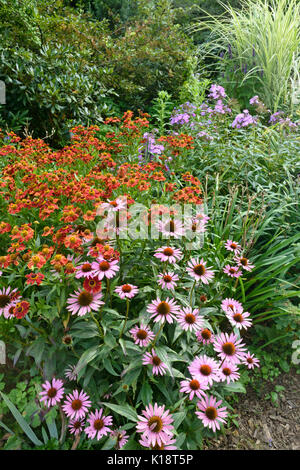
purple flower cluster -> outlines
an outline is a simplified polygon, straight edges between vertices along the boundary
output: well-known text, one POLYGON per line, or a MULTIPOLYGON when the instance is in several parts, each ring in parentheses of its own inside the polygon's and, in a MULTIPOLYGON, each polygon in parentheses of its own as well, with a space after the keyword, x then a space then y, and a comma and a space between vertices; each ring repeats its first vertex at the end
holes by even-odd
POLYGON ((278 111, 274 113, 270 116, 269 123, 273 124, 277 124, 275 123, 279 122, 281 116, 284 114, 283 111, 278 111))
POLYGON ((154 135, 150 133, 144 133, 143 137, 147 140, 146 141, 145 145, 148 152, 149 153, 153 155, 156 154, 161 155, 164 150, 164 146, 156 143, 154 135))
POLYGON ((208 97, 217 100, 219 100, 226 97, 225 89, 221 86, 216 84, 213 84, 210 89, 210 93, 209 93, 208 97))
POLYGON ((231 111, 231 110, 228 106, 224 104, 222 100, 218 99, 217 102, 213 111, 214 114, 218 113, 223 114, 230 113, 231 111))
POLYGON ((253 97, 249 100, 250 105, 254 105, 257 104, 257 106, 260 102, 258 95, 257 95, 253 97))
POLYGON ((293 130, 297 129, 298 125, 297 123, 292 122, 290 118, 288 118, 288 117, 284 119, 282 118, 279 119, 279 124, 283 127, 287 128, 291 130, 293 130))
POLYGON ((190 121, 191 117, 195 117, 196 115, 194 111, 196 110, 196 106, 189 102, 187 102, 181 105, 180 105, 178 109, 174 109, 173 114, 170 120, 170 124, 173 125, 180 125, 189 124, 192 128, 194 125, 194 123, 190 121))
POLYGON ((203 140, 208 141, 212 141, 213 139, 213 137, 208 134, 208 133, 204 131, 200 131, 197 135, 197 137, 203 140))
POLYGON ((251 115, 247 109, 242 111, 244 112, 239 114, 235 117, 231 127, 236 128, 246 127, 252 124, 256 124, 257 122, 255 118, 251 115))
POLYGON ((185 113, 181 114, 177 114, 172 116, 170 120, 170 124, 172 125, 176 124, 181 125, 188 124, 190 119, 190 115, 188 113, 185 113))

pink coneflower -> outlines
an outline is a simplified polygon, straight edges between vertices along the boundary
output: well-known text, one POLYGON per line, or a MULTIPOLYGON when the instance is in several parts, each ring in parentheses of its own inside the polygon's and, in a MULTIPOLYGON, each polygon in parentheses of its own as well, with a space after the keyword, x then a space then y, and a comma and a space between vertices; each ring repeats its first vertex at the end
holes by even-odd
POLYGON ((164 301, 160 300, 160 298, 155 299, 152 303, 148 305, 147 310, 148 312, 152 313, 151 317, 155 323, 160 321, 163 322, 173 323, 173 320, 176 319, 176 314, 179 312, 180 308, 174 299, 170 299, 168 298, 164 301))
POLYGON ((17 298, 19 297, 19 294, 17 294, 17 290, 16 288, 12 290, 10 286, 7 287, 0 290, 0 317, 2 314, 6 318, 11 318, 13 314, 9 314, 9 311, 12 306, 15 306, 17 298))
POLYGON ((240 277, 242 274, 242 270, 241 272, 237 266, 231 266, 228 264, 223 268, 223 272, 231 277, 236 278, 240 277))
POLYGON ((115 200, 111 200, 111 202, 108 198, 107 201, 109 202, 103 203, 99 206, 97 211, 97 215, 102 215, 105 209, 109 212, 114 212, 126 209, 127 207, 127 198, 123 196, 120 197, 116 198, 115 200))
POLYGON ((95 412, 90 414, 87 419, 90 425, 84 430, 87 435, 90 439, 94 439, 96 436, 98 441, 104 436, 111 432, 110 426, 112 425, 112 420, 113 420, 112 416, 103 416, 103 409, 101 408, 100 410, 96 410, 95 412))
POLYGON ((255 365, 257 367, 260 367, 259 362, 260 362, 258 358, 254 357, 254 354, 251 355, 249 351, 245 354, 243 361, 241 362, 246 365, 247 365, 248 369, 254 369, 255 365))
POLYGON ((176 280, 177 281, 179 280, 179 276, 173 272, 168 272, 164 273, 160 273, 158 276, 158 284, 162 286, 162 288, 165 288, 173 291, 177 284, 176 280))
POLYGON ((151 450, 175 450, 178 448, 172 444, 174 444, 176 443, 176 439, 171 437, 168 438, 165 443, 160 445, 157 443, 153 445, 151 445, 151 444, 147 438, 142 436, 142 437, 139 441, 139 443, 143 446, 148 448, 151 450))
POLYGON ((235 255, 239 254, 241 250, 241 245, 240 245, 236 242, 232 240, 228 239, 225 244, 225 248, 229 251, 235 252, 234 253, 235 255))
POLYGON ((84 290, 81 291, 77 291, 73 294, 70 297, 67 301, 68 305, 67 308, 71 313, 73 315, 78 314, 79 316, 83 316, 87 313, 93 311, 97 311, 101 305, 105 303, 100 300, 103 296, 101 292, 94 294, 92 292, 88 292, 84 290))
POLYGON ((161 446, 169 442, 170 436, 172 436, 174 428, 172 424, 173 420, 172 416, 169 414, 169 410, 165 410, 165 406, 159 406, 155 402, 154 407, 150 404, 142 411, 142 415, 138 416, 139 420, 136 427, 138 433, 142 433, 142 439, 148 443, 153 446, 157 445, 161 446))
POLYGON ((76 436, 82 432, 84 427, 85 423, 84 419, 71 419, 68 426, 69 427, 70 433, 76 435, 76 436))
POLYGON ((134 340, 135 344, 137 344, 142 347, 144 347, 148 346, 149 342, 153 340, 155 336, 148 326, 141 324, 141 326, 140 327, 136 326, 130 330, 130 334, 131 334, 134 340))
POLYGON ((193 378, 194 378, 205 385, 212 385, 214 381, 216 382, 220 382, 219 373, 219 365, 214 359, 204 355, 200 356, 196 356, 188 368, 189 371, 193 378))
POLYGON ((81 265, 76 267, 76 271, 75 278, 89 278, 93 277, 92 270, 93 272, 92 264, 88 262, 86 262, 81 265))
POLYGON ((65 370, 65 374, 64 374, 66 378, 70 381, 76 381, 78 377, 78 375, 76 371, 76 365, 69 365, 65 370))
POLYGON ((181 260, 182 256, 182 251, 173 247, 166 246, 160 247, 162 248, 157 249, 154 255, 158 259, 163 262, 167 262, 171 264, 175 264, 177 260, 178 261, 181 260))
POLYGON ((152 349, 151 353, 147 352, 143 355, 143 365, 153 365, 152 372, 155 375, 164 375, 166 371, 167 367, 156 354, 154 349, 152 349))
POLYGON ((110 261, 106 260, 101 254, 97 259, 97 261, 93 262, 92 265, 93 270, 92 273, 92 277, 96 277, 100 280, 101 280, 105 277, 109 279, 114 277, 119 270, 118 260, 114 260, 110 261))
POLYGON ((121 449, 127 443, 129 436, 127 435, 125 430, 118 429, 111 432, 111 438, 116 439, 117 443, 116 444, 117 449, 121 449))
POLYGON ((203 316, 199 315, 199 310, 197 309, 193 309, 190 307, 183 307, 181 311, 177 314, 177 320, 182 329, 186 331, 196 331, 202 328, 204 319, 203 316))
POLYGON ((221 306, 222 310, 226 313, 230 313, 234 311, 234 310, 239 313, 242 313, 243 311, 243 307, 241 303, 237 301, 232 298, 226 298, 222 301, 221 306))
POLYGON ((206 226, 207 222, 209 219, 210 218, 206 216, 201 214, 199 214, 187 221, 187 228, 193 232, 194 233, 204 233, 206 230, 206 226))
POLYGON ((249 318, 250 314, 249 312, 241 312, 235 310, 226 313, 226 316, 233 327, 237 327, 239 329, 247 329, 247 328, 252 326, 252 320, 249 318))
POLYGON ((66 399, 62 408, 66 415, 70 418, 77 419, 84 418, 84 417, 91 405, 91 400, 90 402, 89 397, 85 392, 81 391, 79 394, 78 390, 74 390, 73 392, 67 395, 66 399))
POLYGON ((235 262, 236 262, 238 266, 240 266, 245 270, 250 272, 255 266, 249 263, 249 261, 246 257, 242 256, 236 256, 235 258, 235 262))
POLYGON ((167 220, 158 222, 157 225, 158 230, 166 237, 168 237, 181 238, 184 234, 184 230, 182 222, 178 220, 174 219, 169 219, 167 220))
POLYGON ((40 394, 42 398, 40 398, 40 401, 45 403, 47 407, 54 406, 62 400, 64 393, 64 389, 62 380, 53 378, 52 382, 46 381, 43 385, 42 383, 42 388, 44 389, 40 394))
POLYGON ((202 223, 203 224, 207 224, 208 220, 210 220, 210 217, 206 215, 201 212, 200 212, 195 215, 195 220, 197 220, 197 221, 202 223))
POLYGON ((217 402, 215 397, 211 396, 207 396, 197 403, 197 407, 201 410, 195 412, 198 418, 202 420, 204 427, 208 427, 214 431, 219 430, 220 428, 220 423, 224 423, 227 421, 223 418, 226 418, 228 414, 225 407, 219 407, 222 403, 221 400, 217 402))
POLYGON ((226 381, 227 383, 228 384, 235 381, 239 379, 240 375, 238 371, 237 365, 224 361, 220 367, 220 377, 221 381, 226 381))
POLYGON ((206 265, 207 261, 206 263, 201 257, 201 261, 197 258, 192 258, 188 263, 187 271, 191 277, 192 277, 197 281, 201 281, 205 284, 207 284, 213 279, 214 275, 214 271, 211 270, 211 267, 207 268, 206 265))
POLYGON ((124 284, 115 288, 115 292, 118 293, 121 299, 128 298, 128 299, 132 298, 137 294, 139 290, 138 287, 131 284, 124 284))
POLYGON ((222 333, 215 337, 214 344, 214 349, 218 354, 218 355, 222 361, 225 360, 232 363, 240 363, 244 359, 245 355, 245 346, 242 342, 242 339, 238 339, 237 335, 233 333, 230 334, 226 333, 222 333))
POLYGON ((196 379, 190 379, 190 378, 180 382, 181 387, 179 391, 182 392, 186 393, 189 395, 189 399, 191 400, 196 396, 199 398, 206 395, 205 392, 209 388, 207 384, 196 379))
POLYGON ((201 330, 196 332, 196 335, 198 342, 202 342, 204 345, 212 343, 214 340, 214 336, 210 329, 206 328, 201 329, 201 330))

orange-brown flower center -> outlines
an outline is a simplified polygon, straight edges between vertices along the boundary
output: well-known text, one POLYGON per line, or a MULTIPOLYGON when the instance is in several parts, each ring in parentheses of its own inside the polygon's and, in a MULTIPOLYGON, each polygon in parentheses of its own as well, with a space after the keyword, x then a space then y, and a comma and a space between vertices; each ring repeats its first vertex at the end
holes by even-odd
POLYGON ((205 273, 205 269, 204 265, 200 264, 194 266, 193 271, 199 276, 204 275, 205 273))
POLYGON ((129 284, 126 284, 122 286, 122 292, 127 293, 131 292, 132 288, 129 284))
POLYGON ((163 254, 166 256, 172 256, 174 254, 174 250, 172 248, 168 247, 164 249, 163 254))
POLYGON ((161 418, 157 416, 154 416, 150 418, 148 422, 148 426, 152 431, 153 432, 158 433, 162 430, 163 426, 163 423, 161 418), (152 425, 156 424, 155 425, 155 426, 152 425))
POLYGON ((236 349, 233 343, 231 342, 227 342, 223 344, 222 347, 223 352, 227 355, 230 356, 234 355, 236 349))
POLYGON ((78 298, 78 302, 81 307, 87 306, 90 305, 93 299, 93 295, 91 293, 84 291, 82 292, 81 292, 78 298))
POLYGON ((194 379, 192 380, 191 381, 189 385, 192 391, 193 390, 198 390, 200 388, 200 384, 198 380, 194 379))
POLYGON ((159 357, 157 356, 153 356, 152 361, 155 366, 159 366, 161 363, 161 361, 159 357))
POLYGON ((163 280, 168 283, 170 283, 172 281, 172 277, 169 275, 164 275, 163 280))
POLYGON ((237 314, 233 315, 233 318, 236 322, 241 323, 243 322, 243 316, 239 313, 235 313, 237 314))
POLYGON ((200 373, 205 376, 209 376, 212 372, 212 370, 210 366, 206 364, 205 364, 200 367, 200 373))
POLYGON ((48 390, 47 394, 49 398, 53 398, 55 397, 57 393, 57 389, 53 387, 52 387, 48 390))
POLYGON ((157 306, 157 312, 161 315, 167 315, 169 314, 171 310, 170 306, 167 302, 163 301, 157 306))
POLYGON ((104 427, 104 423, 102 419, 98 419, 94 421, 93 425, 95 430, 99 431, 100 430, 104 427))
POLYGON ((208 418, 208 419, 212 420, 216 419, 218 414, 217 415, 217 411, 215 407, 208 407, 205 412, 205 413, 208 418))
POLYGON ((187 323, 191 325, 195 323, 196 322, 196 318, 194 314, 188 313, 190 314, 186 314, 185 317, 186 324, 187 323))
POLYGON ((80 409, 81 409, 82 405, 82 401, 78 399, 76 399, 72 401, 71 406, 74 411, 76 411, 80 409))
POLYGON ((84 264, 83 264, 82 268, 81 268, 83 272, 89 272, 93 269, 92 268, 90 263, 86 263, 84 264))
POLYGON ((3 308, 10 303, 10 297, 7 295, 0 295, 0 308, 3 308))
POLYGON ((99 266, 100 270, 105 272, 105 271, 109 270, 110 266, 110 264, 106 261, 101 261, 99 264, 99 266))
POLYGON ((147 337, 147 332, 145 330, 141 329, 136 333, 138 334, 136 334, 138 339, 143 340, 145 340, 147 337))

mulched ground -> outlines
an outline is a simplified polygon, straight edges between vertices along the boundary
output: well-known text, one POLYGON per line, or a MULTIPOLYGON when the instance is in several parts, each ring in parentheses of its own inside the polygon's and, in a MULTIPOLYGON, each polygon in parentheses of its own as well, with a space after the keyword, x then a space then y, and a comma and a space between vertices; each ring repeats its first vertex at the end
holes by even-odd
POLYGON ((239 424, 238 428, 227 429, 225 435, 220 435, 217 439, 208 441, 204 448, 208 449, 229 450, 300 450, 300 375, 292 371, 288 374, 284 374, 279 377, 273 382, 263 386, 261 395, 259 397, 254 389, 248 386, 247 389, 247 395, 240 395, 240 401, 235 407, 235 411, 238 416, 237 420, 239 424), (276 384, 286 388, 279 395, 278 401, 275 406, 270 399, 266 400, 265 397, 274 390, 276 384))

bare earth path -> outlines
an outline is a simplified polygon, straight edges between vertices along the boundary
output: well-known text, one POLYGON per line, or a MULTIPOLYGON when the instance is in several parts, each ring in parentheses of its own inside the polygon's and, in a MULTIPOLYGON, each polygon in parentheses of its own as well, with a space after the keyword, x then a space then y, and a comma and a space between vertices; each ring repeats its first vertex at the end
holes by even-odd
POLYGON ((224 450, 288 450, 300 450, 300 375, 293 371, 288 374, 284 374, 277 378, 273 383, 264 385, 263 389, 263 393, 260 398, 252 388, 248 386, 247 395, 240 395, 241 399, 235 406, 235 411, 238 416, 239 429, 230 429, 226 430, 226 434, 220 436, 216 439, 208 443, 204 448, 224 450), (264 398, 269 392, 274 391, 275 385, 282 386, 286 388, 281 392, 278 401, 278 406, 275 406, 271 401, 264 398))

